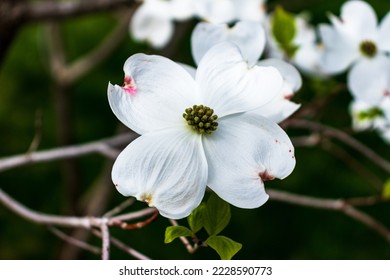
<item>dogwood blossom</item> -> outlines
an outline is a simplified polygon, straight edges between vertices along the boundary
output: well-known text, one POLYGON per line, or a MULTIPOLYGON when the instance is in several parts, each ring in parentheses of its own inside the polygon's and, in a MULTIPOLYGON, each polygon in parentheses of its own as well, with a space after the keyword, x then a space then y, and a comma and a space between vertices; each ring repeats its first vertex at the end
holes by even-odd
POLYGON ((190 18, 195 15, 194 0, 144 0, 134 14, 130 23, 130 32, 134 38, 134 39, 147 42, 156 48, 162 48, 169 42, 174 32, 174 21, 182 21, 190 18))
POLYGON ((292 41, 297 48, 293 56, 289 57, 280 47, 276 41, 272 32, 271 23, 272 16, 268 17, 266 22, 267 48, 267 52, 270 57, 286 60, 294 64, 299 69, 306 74, 318 77, 324 76, 321 63, 323 49, 322 45, 318 43, 318 39, 315 30, 303 16, 298 15, 294 17, 294 21, 296 30, 295 35, 292 41))
POLYGON ((210 49, 200 62, 194 79, 179 65, 164 57, 140 54, 133 55, 126 62, 124 66, 125 77, 123 86, 108 84, 108 99, 112 110, 119 120, 131 129, 141 135, 124 149, 115 161, 112 172, 112 179, 118 191, 125 196, 132 196, 157 208, 163 216, 176 219, 182 218, 188 215, 200 204, 207 186, 230 204, 243 208, 253 208, 261 206, 269 198, 264 189, 264 181, 276 178, 284 178, 291 173, 295 165, 294 148, 287 134, 275 123, 251 111, 271 101, 279 93, 282 86, 282 77, 274 67, 250 66, 244 60, 237 46, 230 43, 221 43, 210 49))
POLYGON ((278 123, 284 120, 295 112, 301 106, 291 101, 290 100, 296 91, 300 89, 302 82, 299 72, 290 64, 279 59, 273 59, 259 60, 263 52, 266 42, 265 32, 263 27, 259 23, 251 21, 238 21, 235 25, 229 26, 226 24, 198 23, 193 32, 191 40, 192 52, 195 62, 198 63, 205 53, 213 46, 219 43, 227 41, 235 43, 239 47, 244 58, 251 66, 256 64, 259 66, 271 66, 276 68, 281 74, 283 78, 283 86, 279 94, 269 103, 257 109, 261 115, 266 117, 278 123))
POLYGON ((351 111, 353 122, 353 128, 358 131, 370 129, 373 129, 379 132, 379 133, 386 142, 390 142, 390 58, 384 57, 377 57, 370 60, 363 61, 354 67, 351 71, 349 77, 355 82, 349 83, 349 88, 354 98, 352 102, 350 111, 351 111))
MULTIPOLYGON (((333 15, 329 15, 332 25, 323 24, 319 26, 320 34, 325 48, 322 63, 324 71, 331 74, 339 73, 345 70, 353 64, 353 68, 363 61, 369 60, 375 58, 383 58, 386 52, 390 52, 390 37, 387 35, 390 34, 390 12, 383 20, 379 26, 375 12, 370 5, 365 2, 356 0, 354 1, 348 1, 342 6, 341 11, 340 19, 333 15)), ((355 79, 350 81, 354 83, 355 79)))

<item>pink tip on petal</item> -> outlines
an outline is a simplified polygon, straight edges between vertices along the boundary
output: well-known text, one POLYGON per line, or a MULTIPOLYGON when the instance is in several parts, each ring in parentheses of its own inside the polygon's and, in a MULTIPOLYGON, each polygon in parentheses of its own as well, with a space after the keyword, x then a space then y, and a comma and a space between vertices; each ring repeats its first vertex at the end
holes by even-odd
POLYGON ((276 178, 270 174, 269 174, 267 170, 263 171, 265 172, 261 172, 258 174, 260 178, 261 178, 263 182, 273 180, 276 178))
POLYGON ((128 93, 132 95, 135 95, 137 91, 137 89, 134 80, 129 76, 125 76, 124 80, 124 84, 122 88, 128 93))

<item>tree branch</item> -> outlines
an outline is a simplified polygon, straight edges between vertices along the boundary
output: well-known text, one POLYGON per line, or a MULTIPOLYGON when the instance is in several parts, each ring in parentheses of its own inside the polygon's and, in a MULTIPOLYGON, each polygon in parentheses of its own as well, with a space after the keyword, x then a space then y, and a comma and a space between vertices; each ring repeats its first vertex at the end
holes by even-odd
POLYGON ((129 143, 138 137, 138 135, 134 133, 126 133, 120 135, 84 144, 74 145, 65 147, 55 148, 54 149, 26 154, 12 156, 5 158, 0 158, 0 172, 13 168, 39 162, 45 162, 63 159, 79 157, 89 154, 95 153, 99 153, 112 158, 115 159, 119 152, 114 152, 110 146, 116 146, 129 143))
POLYGON ((268 189, 267 192, 272 200, 284 202, 296 205, 304 206, 322 209, 327 209, 341 212, 350 217, 360 222, 380 235, 385 238, 386 241, 390 243, 390 231, 381 223, 376 220, 372 217, 348 204, 346 200, 341 199, 337 200, 331 199, 323 199, 300 195, 290 193, 281 191, 273 190, 268 189))
POLYGON ((383 158, 368 147, 355 139, 346 133, 340 130, 327 126, 323 125, 319 123, 307 120, 299 119, 291 119, 282 124, 286 127, 290 127, 306 129, 315 132, 321 133, 322 135, 337 139, 347 145, 354 149, 369 159, 384 170, 390 174, 390 162, 383 158))
POLYGON ((24 21, 29 22, 64 19, 77 16, 85 15, 93 13, 110 11, 116 9, 123 8, 125 9, 138 1, 132 0, 87 0, 71 1, 51 1, 29 2, 21 3, 13 9, 15 16, 24 21))

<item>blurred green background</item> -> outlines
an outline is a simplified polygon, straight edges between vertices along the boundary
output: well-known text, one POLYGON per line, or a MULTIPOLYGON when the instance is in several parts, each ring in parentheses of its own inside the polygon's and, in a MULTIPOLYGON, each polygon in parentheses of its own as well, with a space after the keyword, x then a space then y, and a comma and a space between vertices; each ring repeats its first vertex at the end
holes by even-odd
MULTIPOLYGON (((390 259, 390 244, 370 229, 340 213, 269 201, 263 207, 253 210, 245 210, 232 207, 232 221, 222 234, 244 244, 243 248, 234 259, 390 259)), ((21 28, 0 69, 0 129, 1 133, 0 158, 26 153, 35 133, 35 120, 38 113, 42 116, 42 134, 39 151, 60 146, 59 134, 62 129, 56 113, 56 102, 55 85, 50 77, 50 70, 48 58, 48 45, 45 35, 44 24, 34 23, 21 28)), ((79 214, 85 210, 85 202, 98 187, 99 177, 110 172, 112 162, 98 155, 89 155, 71 162, 78 179, 73 191, 68 190, 64 162, 57 161, 16 168, 0 173, 0 185, 2 189, 29 207, 41 212, 56 214, 79 214)), ((123 80, 122 64, 132 54, 139 52, 159 53, 144 44, 135 42, 127 35, 114 53, 68 89, 70 104, 70 142, 76 144, 113 136, 120 130, 125 131, 108 106, 106 91, 108 82, 121 84, 123 80)), ((302 194, 327 198, 354 197, 374 195, 380 193, 364 177, 352 170, 335 155, 318 147, 298 148, 296 150, 297 165, 292 175, 282 181, 267 182, 266 187, 302 194)), ((44 226, 35 224, 18 217, 0 204, 0 259, 53 259, 62 258, 99 259, 99 256, 84 251, 74 252, 44 226)), ((218 255, 210 249, 203 248, 193 255, 188 254, 183 245, 177 240, 167 245, 163 243, 165 227, 170 223, 161 216, 151 225, 139 230, 125 231, 118 229, 111 229, 112 234, 130 246, 154 259, 218 259, 218 255)), ((94 48, 115 25, 116 20, 112 13, 100 13, 61 21, 60 28, 64 41, 68 61, 73 61, 94 48)), ((268 1, 270 10, 277 4, 294 13, 308 11, 312 16, 312 23, 328 22, 326 15, 329 11, 338 15, 343 1, 335 0, 306 1, 287 0, 283 1, 268 1)), ((334 97, 321 115, 320 122, 343 129, 350 128, 350 119, 347 107, 351 99, 347 90, 334 97)), ((175 52, 170 52, 170 58, 181 62, 192 63, 189 40, 191 29, 196 22, 191 20, 175 52)), ((317 93, 318 86, 306 77, 303 89, 297 94, 295 100, 302 103, 303 107, 316 98, 324 98, 324 94, 317 93)), ((385 158, 390 157, 390 147, 382 142, 377 135, 366 133, 357 135, 358 139, 372 147, 385 158)), ((361 208, 390 227, 390 203, 361 208)), ((100 187, 108 193, 109 198, 103 212, 125 200, 108 181, 100 187)), ((384 181, 390 176, 383 172, 352 150, 344 149, 384 181)), ((369 1, 381 19, 390 8, 389 1, 369 1)), ((132 257, 113 247, 110 256, 115 259, 127 259, 132 257)), ((100 239, 92 237, 87 240, 99 247, 100 239)), ((289 135, 302 135, 302 131, 290 130, 289 135)), ((130 210, 140 208, 144 204, 136 203, 130 210)), ((345 81, 345 76, 338 76, 334 81, 345 81)), ((327 82, 321 82, 324 89, 330 89, 327 82)))

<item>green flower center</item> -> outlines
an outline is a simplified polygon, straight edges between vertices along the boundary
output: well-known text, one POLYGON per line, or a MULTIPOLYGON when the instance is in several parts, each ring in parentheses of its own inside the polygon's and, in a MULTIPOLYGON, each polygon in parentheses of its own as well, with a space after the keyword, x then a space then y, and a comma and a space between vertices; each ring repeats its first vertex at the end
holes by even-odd
POLYGON ((367 57, 371 58, 375 56, 377 52, 377 47, 374 42, 368 40, 364 40, 360 45, 360 50, 363 55, 367 57))
POLYGON ((366 120, 371 120, 375 119, 379 117, 383 117, 384 115, 383 111, 379 108, 377 107, 373 107, 365 111, 360 111, 357 116, 359 120, 363 121, 366 120))
POLYGON ((199 134, 210 134, 217 129, 218 125, 217 120, 218 116, 214 114, 214 110, 206 106, 202 105, 193 105, 193 107, 185 109, 185 113, 183 113, 183 117, 186 121, 189 126, 199 134))

